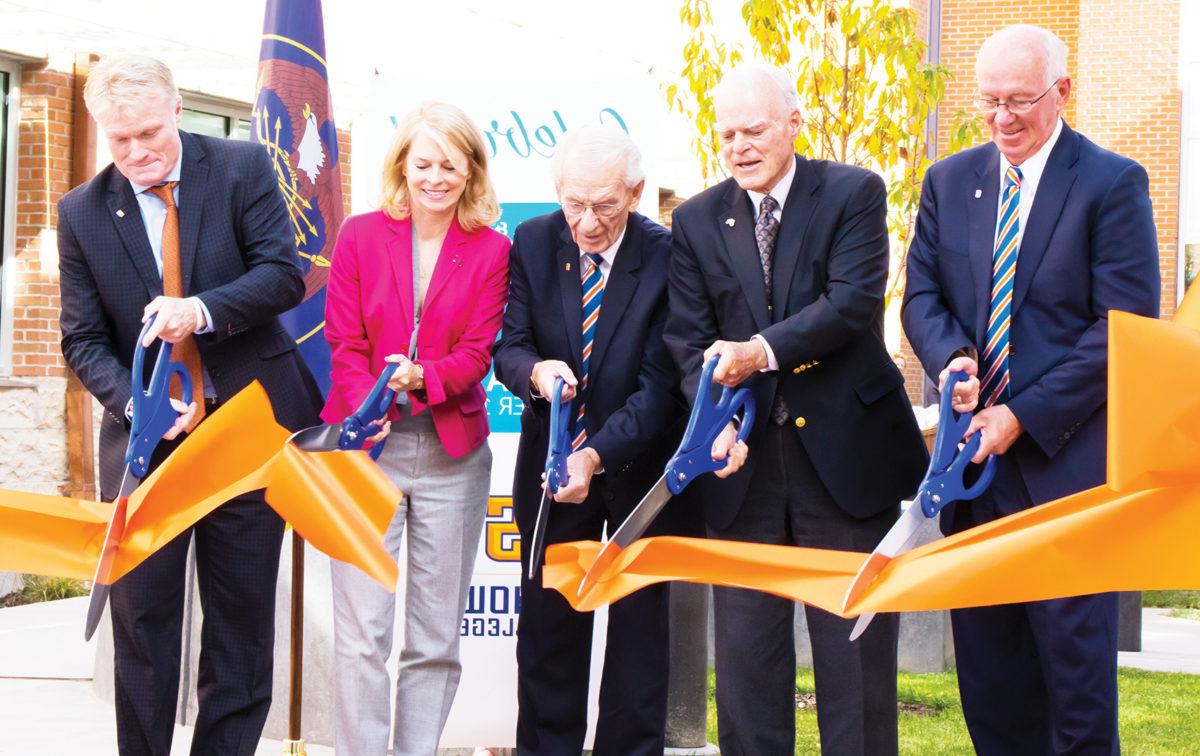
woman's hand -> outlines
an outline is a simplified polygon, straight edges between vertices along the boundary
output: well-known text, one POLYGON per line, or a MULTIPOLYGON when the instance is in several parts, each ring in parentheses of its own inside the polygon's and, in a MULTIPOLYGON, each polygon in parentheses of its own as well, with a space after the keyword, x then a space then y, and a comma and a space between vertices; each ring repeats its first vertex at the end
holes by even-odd
POLYGON ((424 389, 423 368, 409 359, 405 354, 392 354, 385 357, 386 362, 398 364, 398 367, 388 382, 388 387, 398 393, 424 389))
POLYGON ((374 421, 370 424, 380 427, 380 431, 366 440, 373 445, 381 443, 390 434, 391 426, 391 422, 387 420, 385 416, 374 421))

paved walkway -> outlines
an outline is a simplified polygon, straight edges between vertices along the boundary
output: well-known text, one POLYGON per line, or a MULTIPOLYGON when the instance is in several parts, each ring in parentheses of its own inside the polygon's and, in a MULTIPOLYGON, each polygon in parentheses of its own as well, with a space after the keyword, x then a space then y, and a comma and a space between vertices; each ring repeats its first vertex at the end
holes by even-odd
MULTIPOLYGON (((92 693, 94 644, 82 641, 82 630, 87 598, 81 598, 0 610, 0 756, 55 756, 66 753, 88 756, 117 756, 112 706, 92 693)), ((1143 652, 1121 652, 1119 665, 1157 671, 1172 671, 1200 674, 1200 621, 1166 617, 1168 610, 1143 609, 1143 652)), ((192 727, 176 726, 172 754, 187 754, 191 739, 192 727)), ((277 756, 283 751, 280 741, 262 740, 256 753, 260 756, 277 756)), ((331 756, 332 748, 309 744, 306 751, 313 756, 331 756)))

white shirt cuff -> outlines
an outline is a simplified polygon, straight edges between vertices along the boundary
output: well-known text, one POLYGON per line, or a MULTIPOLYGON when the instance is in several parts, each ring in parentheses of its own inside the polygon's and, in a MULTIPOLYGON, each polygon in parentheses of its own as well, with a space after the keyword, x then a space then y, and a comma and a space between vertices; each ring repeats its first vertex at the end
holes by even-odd
POLYGON ((213 332, 213 328, 211 314, 200 298, 195 296, 187 298, 192 302, 196 312, 197 321, 204 325, 198 328, 193 332, 196 334, 204 334, 213 332))
POLYGON ((761 370, 759 372, 777 371, 779 367, 778 363, 772 349, 766 339, 760 334, 754 334, 751 339, 758 341, 762 345, 767 357, 768 367, 761 370))

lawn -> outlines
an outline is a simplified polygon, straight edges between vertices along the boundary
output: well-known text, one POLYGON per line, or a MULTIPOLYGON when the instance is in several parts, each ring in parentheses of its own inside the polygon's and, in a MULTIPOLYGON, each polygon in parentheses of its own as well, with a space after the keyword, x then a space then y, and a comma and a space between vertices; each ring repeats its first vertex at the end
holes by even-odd
MULTIPOLYGON (((1200 754, 1200 719, 1196 716, 1200 701, 1200 676, 1177 673, 1161 673, 1122 668, 1119 672, 1120 724, 1123 751, 1132 754, 1200 754)), ((899 674, 898 690, 901 710, 899 721, 900 752, 908 754, 971 754, 972 750, 962 715, 955 672, 933 674, 899 674)), ((812 754, 820 752, 815 708, 797 710, 797 754, 812 754)), ((716 711, 713 696, 713 675, 710 669, 708 733, 709 741, 717 744, 716 711)), ((797 693, 802 696, 814 692, 811 670, 799 670, 797 676, 797 693)))

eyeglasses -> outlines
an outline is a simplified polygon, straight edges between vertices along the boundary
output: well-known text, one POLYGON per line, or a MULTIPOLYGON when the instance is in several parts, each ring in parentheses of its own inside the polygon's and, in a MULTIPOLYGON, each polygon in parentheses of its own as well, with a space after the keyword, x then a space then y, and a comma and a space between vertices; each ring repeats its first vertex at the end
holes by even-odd
POLYGON ((993 98, 977 97, 973 101, 976 108, 982 115, 990 115, 998 111, 1000 107, 1005 107, 1010 114, 1017 115, 1026 113, 1038 102, 1042 99, 1058 84, 1061 79, 1057 79, 1040 95, 1036 98, 1031 100, 1023 99, 1013 99, 1002 101, 993 98))
POLYGON ((561 204, 566 215, 573 217, 582 217, 589 208, 597 217, 605 219, 613 219, 626 210, 624 205, 612 202, 595 204, 588 204, 572 201, 568 201, 561 204))

